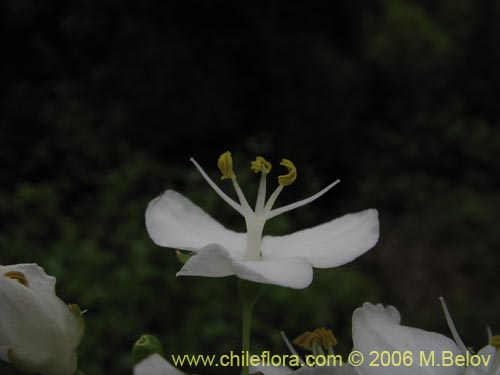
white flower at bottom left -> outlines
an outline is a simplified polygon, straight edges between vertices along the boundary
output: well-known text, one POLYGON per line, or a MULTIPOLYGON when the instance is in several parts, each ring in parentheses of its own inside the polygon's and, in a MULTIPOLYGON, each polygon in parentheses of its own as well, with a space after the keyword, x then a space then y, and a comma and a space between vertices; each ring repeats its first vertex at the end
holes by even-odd
POLYGON ((82 338, 84 330, 84 322, 81 311, 77 305, 66 305, 55 293, 56 278, 47 275, 43 269, 35 264, 19 264, 17 265, 0 266, 0 358, 5 361, 11 363, 22 372, 46 375, 73 375, 77 369, 77 348, 82 338))

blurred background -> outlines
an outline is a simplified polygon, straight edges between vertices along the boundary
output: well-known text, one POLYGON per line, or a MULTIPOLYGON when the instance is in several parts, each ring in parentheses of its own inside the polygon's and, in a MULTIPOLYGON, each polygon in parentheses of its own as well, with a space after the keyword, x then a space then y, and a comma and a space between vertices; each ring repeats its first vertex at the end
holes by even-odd
MULTIPOLYGON (((401 312, 405 324, 450 335, 437 297, 444 295, 465 344, 477 348, 486 344, 486 326, 500 334, 498 279, 500 263, 500 109, 500 2, 493 0, 389 1, 245 2, 215 1, 102 0, 70 1, 4 0, 1 5, 3 55, 1 63, 0 142, 0 264, 36 262, 57 278, 60 298, 86 309, 87 330, 79 352, 80 368, 90 375, 131 373, 131 346, 143 332, 157 334, 169 354, 186 353, 220 354, 240 348, 240 313, 236 279, 175 278, 179 265, 173 250, 155 247, 144 228, 144 212, 148 202, 167 188, 177 189, 231 229, 244 230, 243 220, 210 189, 188 160, 192 156, 218 181, 217 157, 231 149, 240 183, 250 197, 255 196, 259 176, 251 174, 248 163, 261 154, 276 165, 268 183, 273 189, 282 156, 293 160, 300 178, 279 197, 279 206, 306 197, 339 177, 343 181, 321 200, 269 222, 265 233, 283 234, 327 221, 343 214, 375 206, 380 212, 381 234, 379 245, 353 263, 336 269, 316 270, 312 286, 302 291, 265 287, 255 308, 253 349, 288 353, 278 334, 281 329, 291 338, 323 325, 334 330, 339 340, 338 352, 346 354, 351 346, 350 322, 352 311, 366 301, 395 305, 401 312)), ((15 374, 9 366, 0 364, 1 374, 15 374)), ((230 183, 219 183, 231 194, 230 183)))

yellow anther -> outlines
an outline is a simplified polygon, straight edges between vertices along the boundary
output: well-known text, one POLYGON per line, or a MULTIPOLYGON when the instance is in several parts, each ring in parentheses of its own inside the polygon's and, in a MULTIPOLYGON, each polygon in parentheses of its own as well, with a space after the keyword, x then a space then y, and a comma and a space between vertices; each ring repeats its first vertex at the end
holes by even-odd
POLYGON ((261 172, 262 172, 267 175, 271 170, 272 166, 270 162, 268 162, 265 158, 261 156, 257 156, 255 161, 251 161, 251 170, 256 173, 261 172))
POLYGON ((286 159, 282 159, 280 165, 285 166, 288 170, 288 174, 278 176, 278 180, 280 185, 287 186, 291 184, 296 180, 297 176, 297 171, 295 166, 290 160, 286 159))
POLYGON ((496 335, 491 338, 490 345, 494 346, 497 350, 500 350, 500 335, 496 335))
POLYGON ((3 274, 5 276, 12 279, 17 281, 21 284, 27 287, 29 286, 29 285, 28 281, 23 273, 16 271, 9 271, 3 274))
POLYGON ((227 151, 221 155, 218 160, 217 165, 221 172, 222 173, 221 180, 227 179, 231 179, 236 177, 233 171, 233 163, 231 153, 230 151, 227 151))
POLYGON ((305 332, 292 341, 296 345, 310 351, 313 351, 315 347, 321 347, 326 350, 333 348, 337 344, 337 340, 332 331, 322 327, 318 328, 311 332, 309 331, 305 332))

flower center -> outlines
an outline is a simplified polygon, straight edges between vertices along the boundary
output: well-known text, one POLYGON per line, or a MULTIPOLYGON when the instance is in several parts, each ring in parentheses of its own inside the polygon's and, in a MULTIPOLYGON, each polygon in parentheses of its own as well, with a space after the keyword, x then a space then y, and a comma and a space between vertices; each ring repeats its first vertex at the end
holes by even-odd
POLYGON ((18 282, 26 287, 29 287, 29 283, 24 274, 18 271, 7 271, 9 272, 5 272, 4 275, 5 276, 11 279, 18 281, 18 282))
POLYGON ((333 353, 333 347, 337 344, 337 340, 332 331, 323 327, 315 329, 314 331, 308 331, 303 333, 294 340, 293 341, 294 344, 304 349, 311 351, 315 355, 324 355, 326 351, 331 354, 333 353))
POLYGON ((247 230, 247 237, 245 253, 246 260, 261 260, 261 253, 260 249, 263 231, 266 221, 278 215, 304 205, 313 201, 318 198, 329 190, 340 181, 336 180, 321 191, 310 197, 292 204, 287 205, 273 210, 274 203, 285 186, 291 185, 297 179, 297 170, 294 164, 288 159, 282 159, 280 164, 288 170, 287 174, 278 176, 278 186, 266 202, 266 179, 271 170, 272 166, 263 156, 257 156, 255 160, 251 162, 251 170, 256 173, 261 173, 260 183, 254 210, 251 208, 237 181, 236 175, 233 170, 233 162, 231 153, 227 151, 218 158, 217 165, 221 173, 221 179, 231 179, 240 203, 238 203, 231 198, 220 189, 192 157, 191 160, 202 176, 221 198, 242 215, 245 219, 247 230))
POLYGON ((490 344, 491 345, 497 349, 498 352, 500 349, 500 335, 495 335, 491 337, 490 344))

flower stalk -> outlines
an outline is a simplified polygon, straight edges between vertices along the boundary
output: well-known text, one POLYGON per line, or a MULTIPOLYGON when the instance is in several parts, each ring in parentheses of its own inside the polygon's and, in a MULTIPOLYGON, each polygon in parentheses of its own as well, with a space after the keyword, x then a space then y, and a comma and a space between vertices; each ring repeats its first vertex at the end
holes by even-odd
MULTIPOLYGON (((244 279, 239 279, 239 296, 242 303, 242 353, 250 353, 250 340, 251 326, 253 307, 257 299, 259 290, 261 285, 244 279)), ((242 366, 242 375, 249 375, 249 369, 248 364, 242 366)))

